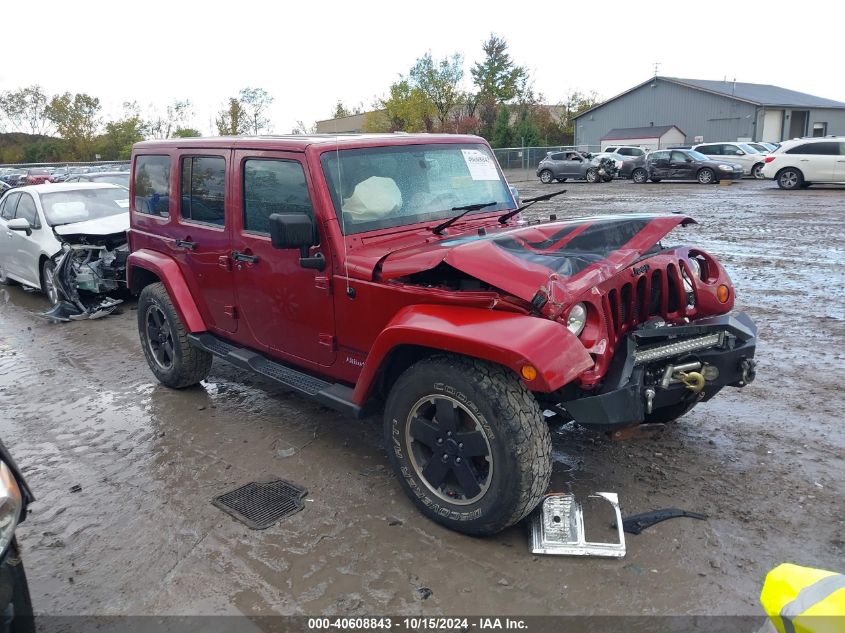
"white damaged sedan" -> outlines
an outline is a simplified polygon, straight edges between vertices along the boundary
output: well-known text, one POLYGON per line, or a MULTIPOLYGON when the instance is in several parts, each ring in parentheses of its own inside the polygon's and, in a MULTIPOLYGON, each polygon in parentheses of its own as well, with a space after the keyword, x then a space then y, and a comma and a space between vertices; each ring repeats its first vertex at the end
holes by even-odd
POLYGON ((17 283, 44 291, 53 307, 45 316, 64 321, 99 317, 111 313, 121 301, 99 296, 125 287, 125 266, 128 250, 126 232, 129 227, 129 192, 125 187, 95 183, 58 183, 22 187, 8 191, 0 200, 0 284, 17 283), (87 299, 92 295, 97 297, 93 303, 87 299))

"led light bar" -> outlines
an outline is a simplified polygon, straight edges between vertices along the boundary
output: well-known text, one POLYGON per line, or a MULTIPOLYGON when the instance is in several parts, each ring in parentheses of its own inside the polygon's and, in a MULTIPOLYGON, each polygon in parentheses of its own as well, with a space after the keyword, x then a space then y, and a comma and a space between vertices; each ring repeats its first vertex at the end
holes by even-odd
POLYGON ((695 338, 675 342, 657 347, 636 350, 634 354, 635 362, 637 364, 654 361, 721 345, 724 340, 724 331, 695 338))

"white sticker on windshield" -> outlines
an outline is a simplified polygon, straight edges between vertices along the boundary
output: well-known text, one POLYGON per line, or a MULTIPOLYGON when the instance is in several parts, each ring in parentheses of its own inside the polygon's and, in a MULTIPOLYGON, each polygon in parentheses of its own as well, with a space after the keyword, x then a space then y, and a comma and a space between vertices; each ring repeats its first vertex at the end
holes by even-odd
POLYGON ((129 206, 129 199, 118 199, 120 200, 115 200, 116 204, 122 208, 128 208, 129 206))
POLYGON ((499 175, 492 157, 481 151, 473 149, 462 149, 463 156, 470 173, 471 179, 481 181, 499 180, 499 175))

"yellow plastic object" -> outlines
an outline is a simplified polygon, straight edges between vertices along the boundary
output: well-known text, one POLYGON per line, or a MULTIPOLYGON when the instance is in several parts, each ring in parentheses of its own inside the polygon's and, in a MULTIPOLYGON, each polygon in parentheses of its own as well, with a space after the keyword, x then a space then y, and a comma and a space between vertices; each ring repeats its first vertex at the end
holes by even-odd
POLYGON ((775 568, 767 575, 760 598, 761 604, 779 633, 842 633, 845 629, 845 575, 833 572, 785 563, 775 568))

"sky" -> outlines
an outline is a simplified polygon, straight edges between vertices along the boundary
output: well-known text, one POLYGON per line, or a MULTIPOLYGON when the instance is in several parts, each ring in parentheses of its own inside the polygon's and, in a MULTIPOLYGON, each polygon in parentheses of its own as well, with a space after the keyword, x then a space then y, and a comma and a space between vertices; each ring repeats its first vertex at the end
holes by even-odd
POLYGON ((195 114, 191 125, 204 133, 214 133, 213 118, 228 98, 246 86, 263 88, 275 98, 270 112, 274 133, 289 133, 299 120, 310 126, 317 120, 329 118, 337 100, 367 109, 429 49, 436 59, 458 52, 464 55, 466 89, 471 87, 470 67, 482 57, 481 43, 493 32, 507 40, 513 60, 531 71, 535 90, 549 103, 559 103, 571 90, 594 91, 606 99, 650 78, 658 62, 660 75, 702 79, 724 79, 775 85, 845 102, 844 44, 845 2, 806 0, 800 3, 777 0, 691 3, 575 2, 499 2, 493 1, 359 2, 324 0, 319 2, 151 0, 124 2, 89 0, 69 11, 67 1, 41 0, 36 24, 24 29, 8 24, 0 37, 5 63, 0 64, 0 92, 37 83, 49 93, 84 92, 100 98, 105 117, 118 115, 124 100, 161 108, 175 99, 191 99, 195 114))

